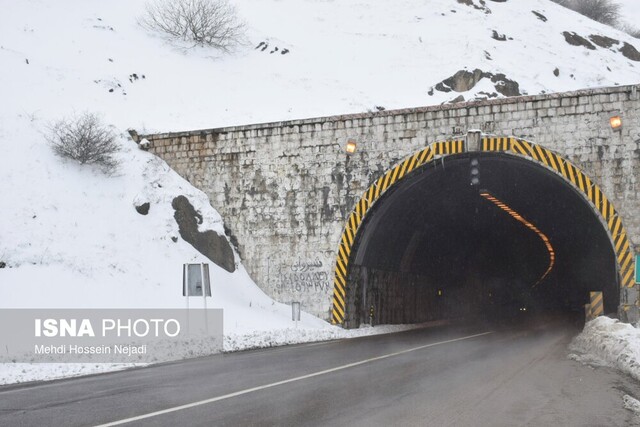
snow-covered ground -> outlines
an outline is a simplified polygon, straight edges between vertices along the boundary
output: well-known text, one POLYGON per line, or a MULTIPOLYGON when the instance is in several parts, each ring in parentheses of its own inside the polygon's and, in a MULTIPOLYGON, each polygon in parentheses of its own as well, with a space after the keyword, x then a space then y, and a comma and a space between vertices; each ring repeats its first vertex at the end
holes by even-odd
POLYGON ((570 357, 581 362, 615 368, 627 374, 640 381, 640 329, 630 324, 620 322, 605 316, 601 316, 587 323, 582 333, 575 337, 570 346, 572 353, 570 357))
MULTIPOLYGON (((178 195, 185 195, 205 219, 199 227, 223 233, 223 218, 210 206, 208 198, 150 154, 138 150, 125 131, 130 127, 142 132, 179 130, 367 111, 379 106, 391 109, 448 102, 462 95, 467 100, 485 96, 502 96, 487 78, 463 93, 435 90, 436 85, 461 70, 480 70, 518 82, 520 93, 528 94, 639 82, 638 62, 625 57, 616 47, 589 49, 568 44, 562 33, 568 30, 581 36, 604 35, 640 47, 631 36, 582 17, 547 0, 524 0, 467 5, 452 0, 404 1, 239 0, 234 2, 248 29, 243 45, 229 56, 206 48, 180 48, 141 28, 138 21, 144 9, 144 0, 20 0, 0 0, 0 247, 0 304, 0 308, 183 307, 181 267, 184 262, 207 262, 203 256, 179 237, 170 202, 178 195), (53 154, 44 137, 53 121, 86 111, 97 112, 118 134, 120 169, 108 177, 95 168, 60 159, 53 154), (133 205, 146 201, 152 205, 148 216, 138 214, 133 205)), ((305 313, 297 332, 291 332, 290 307, 271 300, 254 284, 236 257, 238 269, 234 274, 212 265, 213 306, 224 308, 226 350, 348 336, 345 332, 305 313)), ((109 370, 114 366, 45 367, 32 365, 0 370, 0 383, 109 370)))
MULTIPOLYGON (((569 347, 571 353, 569 357, 577 361, 594 366, 604 366, 616 369, 640 381, 640 323, 635 325, 620 322, 605 316, 601 316, 587 323, 581 333, 573 339, 569 347)), ((640 394, 624 396, 624 408, 636 413, 639 423, 640 419, 640 394)))

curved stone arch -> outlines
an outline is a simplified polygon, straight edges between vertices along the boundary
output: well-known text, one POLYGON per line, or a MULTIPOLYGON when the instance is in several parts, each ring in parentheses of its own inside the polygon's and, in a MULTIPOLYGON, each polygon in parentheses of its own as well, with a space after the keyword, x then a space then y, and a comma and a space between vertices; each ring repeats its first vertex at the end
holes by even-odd
POLYGON ((465 152, 465 143, 463 139, 449 141, 435 142, 423 149, 405 158, 381 176, 365 191, 348 218, 339 243, 335 269, 332 314, 332 324, 342 324, 345 320, 348 263, 357 232, 366 214, 379 198, 391 187, 401 180, 408 174, 417 168, 434 160, 435 156, 443 156, 465 152))
MULTIPOLYGON (((594 182, 576 166, 556 153, 537 144, 514 137, 495 137, 483 136, 480 149, 484 152, 501 152, 525 158, 540 164, 561 176, 571 185, 581 193, 599 215, 606 228, 615 251, 621 288, 630 288, 634 286, 634 268, 633 257, 626 231, 618 214, 613 205, 594 182)), ((339 242, 335 268, 332 310, 332 324, 342 324, 346 318, 347 277, 351 252, 358 231, 367 213, 380 197, 391 187, 398 183, 412 171, 432 161, 438 156, 442 157, 467 152, 464 139, 432 143, 424 149, 406 157, 387 171, 370 185, 356 204, 348 218, 339 242)))
POLYGON ((522 139, 511 137, 483 137, 481 151, 490 152, 499 151, 530 159, 552 170, 561 176, 583 195, 583 196, 599 214, 601 220, 606 227, 612 244, 614 248, 621 278, 620 287, 625 288, 630 288, 634 286, 634 273, 633 257, 626 231, 617 211, 596 183, 591 180, 587 175, 572 163, 558 154, 539 145, 522 139))

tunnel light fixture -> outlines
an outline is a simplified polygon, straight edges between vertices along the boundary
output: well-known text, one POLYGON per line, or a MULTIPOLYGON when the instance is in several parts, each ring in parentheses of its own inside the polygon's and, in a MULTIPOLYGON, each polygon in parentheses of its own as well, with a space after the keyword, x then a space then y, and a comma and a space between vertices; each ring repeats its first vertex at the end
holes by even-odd
POLYGON ((356 141, 352 139, 349 139, 346 144, 345 151, 346 149, 347 154, 352 154, 356 151, 357 145, 356 141))
POLYGON ((620 116, 614 116, 610 118, 610 124, 611 128, 615 131, 620 130, 622 126, 622 120, 620 116))
POLYGON ((472 158, 470 162, 470 181, 472 186, 476 186, 480 184, 479 162, 480 161, 476 158, 472 158))
POLYGON ((494 204, 518 221, 538 235, 538 236, 543 242, 549 254, 549 264, 547 269, 545 272, 533 286, 534 287, 538 285, 552 270, 555 264, 555 251, 547 236, 543 233, 534 225, 504 203, 490 194, 487 190, 482 190, 480 193, 481 196, 494 204))

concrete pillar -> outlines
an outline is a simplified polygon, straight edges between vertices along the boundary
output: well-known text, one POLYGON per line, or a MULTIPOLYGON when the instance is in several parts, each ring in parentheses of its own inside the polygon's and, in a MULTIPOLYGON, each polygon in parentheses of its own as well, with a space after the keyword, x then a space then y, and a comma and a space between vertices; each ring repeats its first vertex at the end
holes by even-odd
POLYGON ((481 151, 481 146, 482 134, 480 130, 468 130, 466 138, 466 148, 468 152, 475 151, 481 151))

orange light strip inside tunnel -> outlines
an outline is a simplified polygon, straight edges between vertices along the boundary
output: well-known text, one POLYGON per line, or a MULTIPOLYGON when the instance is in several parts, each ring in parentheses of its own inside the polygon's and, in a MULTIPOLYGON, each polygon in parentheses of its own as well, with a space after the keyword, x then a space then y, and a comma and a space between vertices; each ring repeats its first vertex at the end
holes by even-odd
POLYGON ((534 225, 528 221, 517 212, 512 209, 507 205, 487 192, 481 192, 480 195, 494 204, 506 212, 518 221, 538 235, 545 245, 549 254, 549 266, 545 272, 533 286, 534 287, 538 285, 552 270, 555 264, 555 252, 547 236, 543 233, 534 225))

